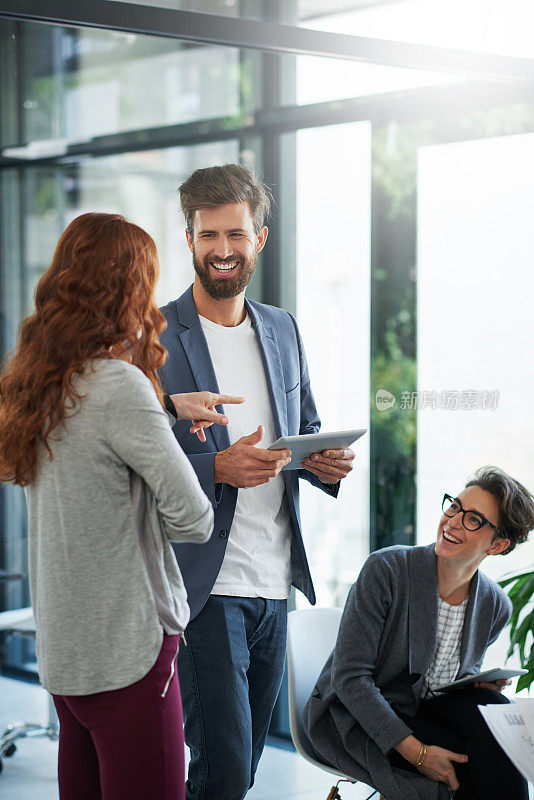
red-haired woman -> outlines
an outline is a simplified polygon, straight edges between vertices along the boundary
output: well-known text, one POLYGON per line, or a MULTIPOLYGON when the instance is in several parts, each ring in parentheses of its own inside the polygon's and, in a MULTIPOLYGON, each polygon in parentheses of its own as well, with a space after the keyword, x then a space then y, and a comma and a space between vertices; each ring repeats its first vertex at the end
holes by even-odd
MULTIPOLYGON (((189 617, 184 585, 169 541, 205 542, 210 536, 214 513, 170 427, 157 374, 166 357, 158 337, 166 324, 153 299, 159 269, 155 244, 145 231, 118 215, 92 213, 76 218, 61 236, 51 265, 37 284, 35 312, 22 323, 19 340, 0 377, 0 478, 25 487, 28 511, 30 584, 37 629, 37 654, 41 683, 53 695, 60 721, 59 776, 61 800, 182 799, 184 794, 183 744, 180 696, 174 665, 180 639, 189 617)), ((196 430, 213 421, 225 421, 207 407, 228 398, 206 394, 184 396, 184 416, 197 418, 196 430)), ((180 395, 173 397, 180 417, 180 395)))

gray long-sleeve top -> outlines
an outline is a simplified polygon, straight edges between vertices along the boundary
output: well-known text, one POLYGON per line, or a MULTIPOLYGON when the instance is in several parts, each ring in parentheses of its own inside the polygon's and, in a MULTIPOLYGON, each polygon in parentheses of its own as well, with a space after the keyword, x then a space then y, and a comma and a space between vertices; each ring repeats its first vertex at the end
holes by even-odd
POLYGON ((185 628, 189 618, 186 593, 170 541, 206 542, 212 532, 213 512, 190 464, 176 440, 149 380, 139 369, 118 359, 89 361, 82 375, 74 377, 74 386, 83 398, 75 413, 68 412, 65 422, 51 434, 52 460, 41 447, 36 478, 25 490, 28 510, 30 587, 37 628, 36 648, 41 684, 53 694, 82 695, 121 688, 143 678, 156 661, 165 631, 176 634, 185 628))
MULTIPOLYGON (((395 546, 374 552, 369 556, 347 598, 335 648, 325 665, 304 711, 304 726, 313 748, 321 759, 346 774, 368 783, 390 800, 440 800, 449 795, 447 785, 432 781, 421 774, 391 767, 388 752, 412 732, 396 712, 412 716, 416 714, 427 672, 437 648, 439 586, 435 548, 433 544, 422 546, 395 546)), ((478 570, 471 580, 460 651, 459 677, 478 673, 486 650, 496 639, 510 617, 511 603, 501 588, 478 570)))

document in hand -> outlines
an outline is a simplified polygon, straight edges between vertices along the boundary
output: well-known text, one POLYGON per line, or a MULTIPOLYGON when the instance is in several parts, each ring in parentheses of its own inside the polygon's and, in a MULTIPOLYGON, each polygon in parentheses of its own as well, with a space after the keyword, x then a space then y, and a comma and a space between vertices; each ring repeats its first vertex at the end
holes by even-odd
POLYGON ((528 781, 534 782, 534 699, 522 699, 510 704, 482 705, 478 707, 488 726, 499 744, 516 767, 528 781))

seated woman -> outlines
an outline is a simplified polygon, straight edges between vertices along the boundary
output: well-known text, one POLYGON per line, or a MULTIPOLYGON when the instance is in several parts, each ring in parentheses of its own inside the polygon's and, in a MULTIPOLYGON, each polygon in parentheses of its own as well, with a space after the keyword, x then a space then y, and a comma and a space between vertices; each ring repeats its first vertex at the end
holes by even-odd
POLYGON ((378 789, 389 800, 440 800, 456 789, 455 800, 528 800, 528 786, 491 735, 477 707, 481 704, 509 702, 499 693, 506 682, 484 683, 448 694, 434 694, 437 687, 465 675, 478 673, 487 648, 495 640, 511 616, 511 602, 501 589, 477 568, 486 557, 510 552, 534 527, 534 497, 520 484, 498 468, 488 467, 479 470, 456 499, 445 494, 436 543, 426 546, 394 546, 370 554, 348 596, 335 649, 325 665, 305 710, 304 724, 318 759, 378 789))

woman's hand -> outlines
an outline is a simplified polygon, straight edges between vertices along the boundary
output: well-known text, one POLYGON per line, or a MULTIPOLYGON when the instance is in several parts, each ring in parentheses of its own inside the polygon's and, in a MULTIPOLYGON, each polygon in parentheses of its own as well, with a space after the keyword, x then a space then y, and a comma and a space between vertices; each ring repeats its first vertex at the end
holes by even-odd
POLYGON ((433 780, 447 784, 451 790, 457 790, 460 786, 454 769, 453 762, 464 764, 469 760, 466 754, 459 754, 437 746, 428 746, 426 756, 422 764, 416 769, 423 774, 433 780))
POLYGON ((215 406, 221 404, 239 404, 244 402, 245 398, 218 394, 207 391, 186 393, 170 395, 179 419, 192 419, 191 433, 196 433, 201 442, 206 442, 206 437, 203 429, 213 424, 228 425, 228 418, 214 410, 215 406))
POLYGON ((492 682, 486 682, 482 681, 474 684, 474 688, 479 688, 492 690, 502 692, 505 686, 511 685, 512 681, 511 679, 503 679, 492 682))
POLYGON ((467 755, 453 752, 437 746, 427 746, 426 755, 421 765, 417 766, 422 747, 422 743, 413 735, 409 735, 395 746, 395 750, 424 775, 432 780, 445 783, 453 790, 457 790, 459 785, 454 768, 453 762, 462 763, 467 763, 468 759, 467 755))

